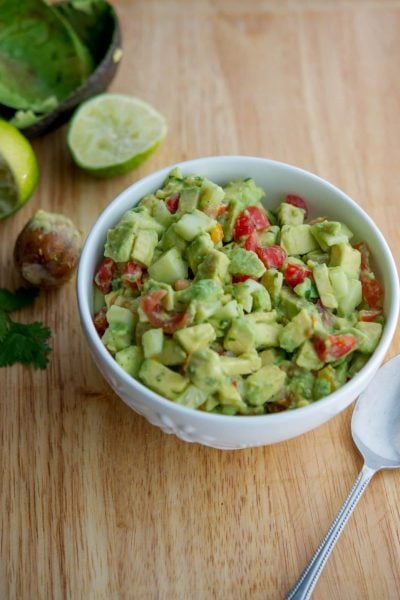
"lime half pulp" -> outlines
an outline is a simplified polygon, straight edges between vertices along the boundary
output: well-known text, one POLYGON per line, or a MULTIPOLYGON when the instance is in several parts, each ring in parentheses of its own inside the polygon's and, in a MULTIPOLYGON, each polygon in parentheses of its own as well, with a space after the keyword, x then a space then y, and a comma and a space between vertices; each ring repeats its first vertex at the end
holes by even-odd
POLYGON ((39 172, 35 154, 30 143, 16 128, 5 121, 0 119, 0 219, 5 218, 23 206, 32 195, 37 185, 39 172))
POLYGON ((95 175, 107 177, 123 174, 135 168, 151 155, 165 137, 167 132, 166 118, 143 100, 131 96, 113 93, 103 93, 92 98, 81 105, 74 114, 68 130, 67 139, 68 146, 74 160, 79 167, 95 175))

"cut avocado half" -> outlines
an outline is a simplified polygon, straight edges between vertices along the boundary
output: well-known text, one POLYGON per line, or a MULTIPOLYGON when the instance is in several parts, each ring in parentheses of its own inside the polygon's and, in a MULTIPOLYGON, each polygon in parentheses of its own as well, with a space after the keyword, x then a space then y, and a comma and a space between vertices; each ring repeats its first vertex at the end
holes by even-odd
MULTIPOLYGON (((29 46, 25 35, 18 36, 15 28, 4 28, 4 32, 0 34, 0 56, 5 46, 11 49, 19 70, 30 70, 35 85, 24 86, 24 90, 29 88, 29 97, 24 97, 24 92, 15 88, 15 80, 24 81, 24 79, 14 77, 9 81, 7 77, 2 75, 0 89, 0 116, 20 129, 26 137, 31 138, 41 135, 55 129, 67 121, 77 105, 88 98, 105 90, 115 76, 122 55, 121 44, 121 33, 118 18, 112 6, 104 0, 75 0, 62 2, 50 6, 41 0, 26 0, 16 3, 10 0, 6 4, 10 17, 17 11, 24 11, 29 15, 35 42, 29 46), (51 39, 62 37, 63 50, 59 39, 52 50, 64 57, 67 50, 76 63, 71 77, 66 62, 59 61, 55 70, 54 61, 40 60, 41 48, 37 42, 38 38, 37 31, 42 31, 47 37, 51 28, 51 39), (37 54, 40 58, 25 60, 27 54, 37 54), (33 18, 31 12, 39 9, 37 21, 33 18), (9 43, 8 36, 12 36, 12 47, 9 43), (16 44, 20 39, 20 48, 16 44)), ((9 59, 4 59, 0 64, 0 73, 11 73, 12 69, 4 63, 9 59)), ((48 54, 52 45, 48 39, 44 46, 48 54)), ((0 25, 5 23, 4 11, 0 17, 0 25)))

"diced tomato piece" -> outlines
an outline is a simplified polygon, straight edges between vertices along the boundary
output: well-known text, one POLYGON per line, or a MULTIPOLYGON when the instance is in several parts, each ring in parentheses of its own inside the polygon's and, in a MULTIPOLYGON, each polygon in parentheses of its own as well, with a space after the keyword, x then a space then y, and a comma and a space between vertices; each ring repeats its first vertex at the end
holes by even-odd
POLYGON ((112 281, 117 269, 117 264, 110 258, 105 258, 99 266, 94 278, 94 282, 97 288, 104 294, 106 294, 111 291, 112 281))
POLYGON ((383 290, 381 286, 377 280, 373 278, 365 278, 361 277, 362 290, 362 294, 364 299, 370 308, 375 309, 380 307, 382 303, 383 297, 383 290))
POLYGON ((255 230, 255 226, 251 219, 243 212, 239 214, 236 220, 234 229, 233 233, 233 237, 235 241, 239 240, 243 236, 251 234, 255 230))
POLYGON ((285 280, 291 287, 295 287, 297 285, 301 283, 308 277, 312 277, 312 272, 307 266, 300 265, 293 263, 289 263, 286 268, 284 272, 284 276, 285 280))
POLYGON ((325 361, 329 359, 338 359, 346 355, 350 352, 355 349, 357 343, 354 335, 350 334, 338 334, 336 335, 331 335, 324 339, 318 337, 314 338, 313 343, 316 352, 320 360, 325 361))
POLYGON ((174 194, 170 197, 170 198, 166 200, 166 205, 170 213, 175 213, 178 209, 179 206, 180 194, 178 193, 174 194))
POLYGON ((167 293, 167 290, 159 289, 149 293, 142 297, 140 301, 140 306, 145 313, 153 327, 163 329, 164 333, 168 334, 172 334, 177 330, 186 326, 190 320, 190 316, 188 312, 172 312, 168 313, 162 306, 161 302, 167 293))
POLYGON ((258 236, 256 231, 253 231, 247 238, 243 246, 245 250, 256 252, 256 251, 259 246, 259 241, 258 236))
POLYGON ((254 279, 254 277, 249 275, 243 274, 239 275, 233 275, 232 278, 232 282, 235 283, 243 282, 248 280, 249 279, 254 279))
POLYGON ((98 332, 99 336, 102 336, 105 332, 108 326, 108 322, 106 317, 107 307, 102 307, 94 316, 93 318, 93 322, 97 332, 98 332))
POLYGON ((260 231, 268 228, 270 224, 265 214, 256 206, 249 206, 239 214, 236 220, 233 233, 233 239, 236 241, 242 237, 250 234, 254 231, 260 231))
POLYGON ((360 310, 359 315, 359 320, 365 322, 371 322, 375 321, 378 317, 382 315, 383 313, 382 309, 371 309, 369 310, 360 310))
POLYGON ((254 224, 257 231, 263 230, 271 226, 265 213, 261 211, 258 207, 254 206, 249 206, 246 210, 254 224))
POLYGON ((258 247, 256 250, 257 255, 267 268, 274 268, 279 270, 282 266, 287 257, 285 250, 281 246, 273 244, 273 245, 266 247, 258 247))
POLYGON ((305 218, 307 218, 308 214, 308 207, 306 201, 301 197, 297 195, 292 194, 288 194, 285 201, 290 204, 299 208, 303 209, 305 212, 305 218))
POLYGON ((141 265, 133 261, 130 261, 126 263, 122 276, 122 281, 124 286, 129 287, 133 289, 139 289, 143 281, 144 269, 141 265))

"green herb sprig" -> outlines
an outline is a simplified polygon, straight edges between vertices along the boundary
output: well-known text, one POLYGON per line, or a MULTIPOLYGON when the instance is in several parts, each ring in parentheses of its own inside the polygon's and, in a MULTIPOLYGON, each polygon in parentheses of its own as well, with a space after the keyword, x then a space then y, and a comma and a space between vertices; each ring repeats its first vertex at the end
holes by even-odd
POLYGON ((35 322, 24 324, 13 321, 9 315, 9 313, 20 308, 33 304, 38 294, 38 290, 31 288, 19 288, 14 293, 4 288, 0 288, 0 367, 21 363, 27 365, 31 364, 35 369, 45 369, 48 363, 48 355, 51 351, 51 347, 47 343, 51 335, 50 329, 39 322, 35 322))

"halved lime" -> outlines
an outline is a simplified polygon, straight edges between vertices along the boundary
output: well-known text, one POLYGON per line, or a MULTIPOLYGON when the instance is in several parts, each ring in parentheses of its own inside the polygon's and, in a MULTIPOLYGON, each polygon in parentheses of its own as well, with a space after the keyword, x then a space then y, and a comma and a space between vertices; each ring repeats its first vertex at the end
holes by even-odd
POLYGON ((97 176, 107 177, 123 174, 135 168, 151 155, 165 137, 167 132, 167 125, 164 116, 147 103, 138 98, 122 94, 112 93, 104 93, 93 97, 79 106, 73 117, 68 130, 67 143, 73 158, 77 165, 83 169, 97 176))
POLYGON ((39 172, 35 154, 30 143, 16 128, 5 121, 0 119, 0 219, 5 218, 23 206, 32 195, 37 185, 39 172))

